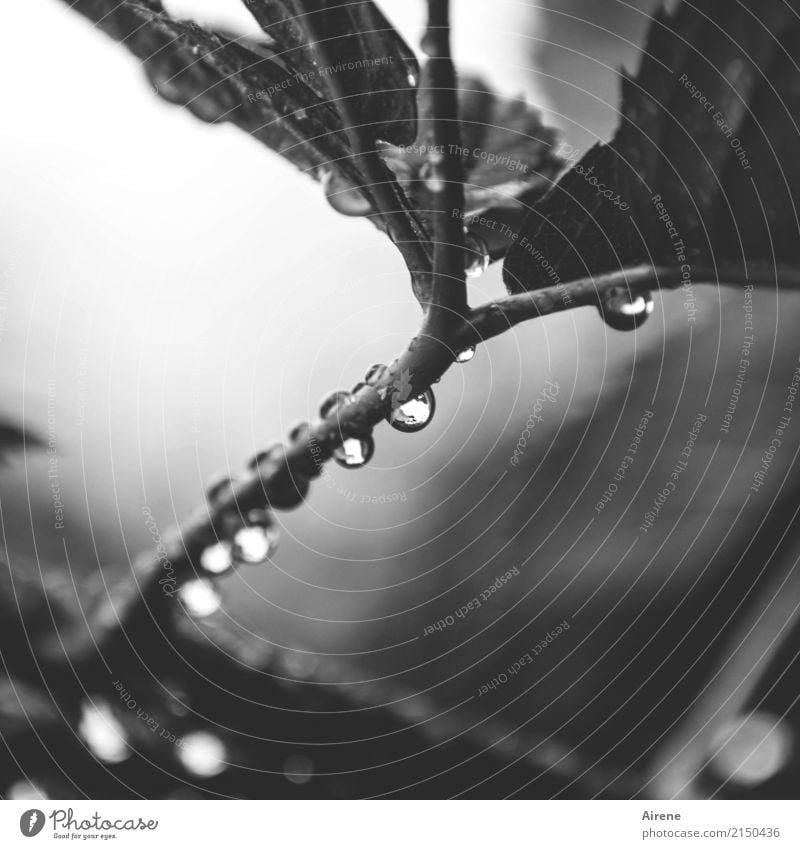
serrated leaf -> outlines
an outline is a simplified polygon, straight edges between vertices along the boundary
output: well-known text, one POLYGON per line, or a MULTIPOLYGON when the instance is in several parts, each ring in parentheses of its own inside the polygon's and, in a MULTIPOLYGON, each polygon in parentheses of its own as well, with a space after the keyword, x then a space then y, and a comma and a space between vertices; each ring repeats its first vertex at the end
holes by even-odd
POLYGON ((639 72, 634 78, 623 75, 622 121, 612 141, 591 149, 530 212, 505 263, 504 277, 511 292, 534 289, 553 284, 553 270, 562 281, 649 261, 694 264, 796 260, 798 253, 798 228, 793 199, 800 187, 800 172, 793 152, 798 147, 798 128, 792 116, 797 114, 800 72, 792 60, 800 40, 797 12, 800 2, 763 4, 753 0, 732 4, 718 0, 702 0, 693 4, 682 4, 672 16, 662 11, 653 21, 639 72))
MULTIPOLYGON (((545 193, 563 166, 563 162, 555 151, 556 132, 542 124, 540 112, 521 99, 501 97, 480 78, 466 77, 459 84, 462 158, 465 170, 465 212, 468 217, 479 215, 489 208, 518 208, 518 198, 528 193, 531 200, 545 193)), ((434 198, 424 182, 429 153, 434 145, 431 109, 432 91, 427 73, 423 71, 420 93, 421 110, 419 134, 413 145, 405 147, 386 147, 383 151, 384 158, 408 193, 413 196, 423 211, 432 207, 434 198)))

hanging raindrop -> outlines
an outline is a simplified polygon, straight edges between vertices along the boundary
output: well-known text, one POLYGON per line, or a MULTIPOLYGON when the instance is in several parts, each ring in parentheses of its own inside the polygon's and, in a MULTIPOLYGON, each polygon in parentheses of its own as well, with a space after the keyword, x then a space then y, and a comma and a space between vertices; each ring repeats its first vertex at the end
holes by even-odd
POLYGON ((366 373, 364 379, 367 385, 374 385, 382 376, 388 367, 383 364, 373 364, 366 373))
POLYGON ((422 165, 420 172, 420 178, 423 182, 426 189, 432 193, 437 194, 443 192, 446 184, 440 173, 440 166, 444 155, 436 153, 430 155, 430 160, 422 165))
POLYGON ((219 542, 204 549, 200 557, 200 564, 203 570, 211 574, 218 575, 226 574, 233 566, 230 543, 224 542, 219 542))
POLYGON ((277 529, 268 526, 254 525, 253 526, 241 528, 234 536, 233 554, 236 561, 247 564, 259 564, 265 562, 277 546, 277 529))
POLYGON ((603 319, 609 326, 616 330, 625 331, 635 330, 645 322, 654 309, 654 302, 650 292, 637 293, 633 295, 624 287, 614 287, 606 295, 598 308, 603 319))
POLYGON ((474 278, 480 277, 488 269, 491 259, 490 254, 486 243, 483 238, 466 230, 465 235, 465 272, 467 277, 474 278))
POLYGON ((182 764, 187 771, 199 777, 208 778, 218 775, 225 770, 227 755, 226 747, 217 736, 203 731, 195 731, 184 736, 179 751, 178 756, 182 764))
POLYGON ((471 346, 464 349, 457 354, 455 359, 457 363, 462 364, 466 363, 472 360, 475 355, 476 351, 475 346, 471 346))
POLYGON ((131 752, 128 745, 127 736, 121 724, 116 718, 110 706, 103 698, 96 698, 83 702, 81 709, 81 718, 78 725, 78 731, 95 757, 107 763, 114 764, 122 762, 130 756, 131 752))
POLYGON ((329 171, 322 177, 322 184, 328 202, 333 209, 346 216, 361 217, 369 214, 373 211, 371 202, 364 195, 361 191, 333 171, 329 171))
POLYGON ((435 412, 435 398, 432 391, 429 389, 420 395, 404 403, 392 411, 389 417, 389 421, 394 428, 403 432, 410 433, 420 431, 430 423, 435 412))
POLYGON ((326 418, 332 413, 335 408, 348 402, 352 399, 351 393, 343 391, 336 391, 323 398, 320 404, 319 411, 320 418, 326 418))
POLYGON ((344 440, 343 444, 335 449, 333 453, 333 458, 338 464, 344 468, 359 468, 367 464, 372 457, 374 452, 374 442, 371 436, 360 438, 349 438, 344 440))
POLYGON ((20 779, 11 784, 7 790, 4 797, 7 800, 21 801, 34 800, 46 800, 49 798, 46 792, 41 785, 27 779, 20 779))
POLYGON ((221 607, 221 598, 214 585, 210 580, 204 578, 190 579, 181 586, 178 592, 179 597, 188 615, 194 618, 202 618, 212 615, 221 607))
POLYGON ((284 761, 284 774, 287 780, 292 784, 301 785, 308 783, 313 778, 314 770, 314 765, 312 760, 305 755, 291 755, 284 761))
POLYGON ((289 440, 293 442, 300 439, 300 438, 309 428, 309 424, 306 422, 301 422, 292 427, 289 432, 289 440))

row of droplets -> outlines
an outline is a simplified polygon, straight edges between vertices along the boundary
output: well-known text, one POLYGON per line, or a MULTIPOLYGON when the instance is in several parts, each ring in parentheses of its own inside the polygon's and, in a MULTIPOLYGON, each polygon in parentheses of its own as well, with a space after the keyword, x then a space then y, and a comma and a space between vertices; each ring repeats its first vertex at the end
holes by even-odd
MULTIPOLYGON (((178 595, 187 613, 194 618, 205 618, 218 610, 222 601, 216 581, 240 566, 259 565, 267 562, 277 549, 280 537, 279 531, 271 512, 265 508, 251 510, 243 517, 234 511, 222 517, 222 538, 203 549, 199 559, 200 572, 197 576, 182 583, 178 590, 178 595)), ((207 501, 213 510, 224 495, 235 483, 229 475, 223 475, 212 482, 207 491, 207 501)))
MULTIPOLYGON (((392 427, 403 433, 414 433, 422 430, 429 425, 434 416, 436 408, 435 394, 430 388, 417 395, 394 406, 387 418, 392 427)), ((374 454, 374 441, 370 435, 346 438, 333 452, 333 459, 344 468, 359 468, 367 464, 374 454)), ((374 364, 366 373, 364 382, 357 385, 351 393, 340 391, 332 393, 322 401, 319 411, 321 418, 326 418, 338 408, 355 401, 356 393, 365 386, 375 385, 385 373, 388 367, 384 364, 374 364)), ((468 363, 474 356, 476 347, 469 347, 459 352, 454 360, 461 364, 468 363)))
MULTIPOLYGON (((237 514, 223 519, 224 538, 206 547, 199 557, 200 574, 184 582, 177 592, 186 612, 194 618, 204 618, 216 612, 221 605, 221 596, 217 588, 217 580, 240 566, 266 563, 278 548, 279 531, 270 512, 265 509, 250 510, 244 520, 237 514)), ((404 433, 413 433, 423 430, 432 420, 437 406, 432 388, 427 390, 395 406, 387 417, 391 426, 404 433)), ((375 450, 374 441, 370 434, 357 437, 348 437, 333 451, 333 460, 343 468, 352 469, 363 467, 371 460, 375 450)), ((365 386, 374 385, 386 373, 387 365, 375 364, 367 371, 364 381, 356 385, 351 392, 337 391, 325 397, 319 406, 319 415, 323 420, 340 408, 355 401, 356 393, 365 386)), ((209 485, 207 500, 213 508, 234 482, 228 475, 209 485)), ((468 363, 475 355, 475 347, 468 347, 454 357, 457 363, 468 363)), ((290 433, 290 439, 295 440, 308 425, 304 423, 294 427, 290 433)), ((250 464, 251 469, 257 467, 263 455, 259 453, 250 464)))

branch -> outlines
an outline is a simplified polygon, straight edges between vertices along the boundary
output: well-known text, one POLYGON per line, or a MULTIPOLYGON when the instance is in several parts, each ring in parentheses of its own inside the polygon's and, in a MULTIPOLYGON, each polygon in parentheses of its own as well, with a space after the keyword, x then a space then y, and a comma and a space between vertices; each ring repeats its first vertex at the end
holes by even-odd
MULTIPOLYGON (((498 335, 524 321, 568 309, 599 304, 601 295, 614 287, 627 286, 632 294, 657 289, 679 288, 683 278, 679 267, 639 267, 500 299, 473 310, 444 337, 423 332, 413 338, 405 352, 386 369, 372 385, 361 385, 349 400, 327 416, 299 430, 288 446, 278 445, 261 454, 256 468, 235 484, 215 504, 204 507, 177 533, 166 549, 178 582, 193 574, 203 574, 198 562, 204 549, 225 537, 226 519, 268 506, 277 509, 290 509, 302 503, 312 480, 321 474, 322 465, 347 438, 368 438, 374 426, 391 415, 393 391, 400 382, 411 382, 407 397, 415 397, 431 387, 452 365, 457 352, 498 335)), ((154 620, 166 597, 159 583, 161 559, 157 556, 143 573, 142 581, 129 609, 108 627, 120 634, 131 630, 135 621, 154 620)), ((696 281, 717 285, 750 283, 763 288, 776 288, 778 279, 785 288, 800 289, 800 272, 792 269, 724 270, 695 269, 696 281)), ((94 641, 88 650, 95 650, 94 641)))
POLYGON ((428 160, 431 171, 430 186, 434 200, 432 215, 434 226, 434 265, 431 289, 431 312, 429 326, 446 328, 467 312, 463 215, 464 203, 464 173, 456 76, 450 48, 449 0, 428 0, 428 23, 423 45, 430 58, 428 64, 432 106, 433 145, 428 160))
MULTIPOLYGON (((632 295, 641 294, 656 289, 668 290, 678 288, 685 282, 679 266, 658 267, 645 265, 515 295, 488 303, 473 310, 468 317, 469 324, 461 328, 451 343, 457 346, 474 345, 501 334, 519 323, 577 307, 599 305, 603 294, 616 287, 626 287, 632 295)), ((756 270, 738 266, 715 269, 707 267, 692 270, 691 285, 737 286, 749 283, 760 288, 778 289, 778 280, 782 289, 800 289, 800 271, 789 267, 776 267, 756 270)))

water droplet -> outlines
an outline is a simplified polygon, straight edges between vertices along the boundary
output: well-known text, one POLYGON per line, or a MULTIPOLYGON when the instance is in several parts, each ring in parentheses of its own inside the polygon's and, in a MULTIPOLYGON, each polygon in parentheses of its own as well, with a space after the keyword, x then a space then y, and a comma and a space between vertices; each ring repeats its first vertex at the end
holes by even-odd
POLYGON ((388 367, 383 364, 375 364, 370 367, 365 376, 365 382, 369 385, 373 385, 382 377, 388 367))
POLYGON ((326 198, 333 209, 346 216, 361 217, 368 215, 373 211, 371 202, 360 190, 334 172, 326 172, 322 179, 322 183, 326 198))
POLYGON ((81 709, 81 718, 78 725, 78 731, 95 757, 107 763, 120 763, 129 757, 131 753, 127 741, 127 736, 121 724, 114 715, 109 704, 104 699, 96 697, 83 703, 81 709))
POLYGON ((221 598, 214 585, 210 580, 202 578, 188 580, 182 585, 177 593, 188 615, 194 618, 202 618, 212 615, 221 607, 221 598))
POLYGON ((277 546, 277 530, 270 527, 253 526, 240 529, 234 536, 234 556, 237 561, 248 564, 259 564, 265 562, 277 546))
POLYGON ((435 155, 431 154, 431 161, 425 162, 420 169, 420 178, 423 182, 427 190, 435 194, 443 192, 445 188, 445 182, 439 174, 438 166, 442 158, 441 154, 435 155))
POLYGON ((227 750, 221 740, 216 736, 207 732, 198 731, 189 733, 182 739, 179 749, 179 760, 187 771, 197 776, 204 778, 213 777, 223 772, 226 767, 227 750))
POLYGON ((409 86, 413 88, 417 86, 417 76, 413 73, 409 73, 407 77, 407 82, 409 86))
POLYGON ((432 419, 435 412, 435 399, 433 393, 430 389, 420 395, 404 403, 392 411, 389 418, 391 425, 402 432, 411 433, 419 431, 426 427, 432 419))
POLYGON ((374 442, 371 436, 363 438, 349 438, 344 440, 343 444, 335 449, 333 453, 334 460, 341 466, 345 468, 358 468, 367 464, 371 458, 374 452, 374 442))
POLYGON ((472 360, 475 355, 476 351, 475 346, 471 346, 464 349, 457 354, 455 359, 457 363, 462 364, 466 363, 472 360))
POLYGON ((467 276, 473 278, 480 277, 488 269, 491 259, 490 254, 487 246, 483 238, 471 232, 466 232, 465 237, 465 272, 467 276))
POLYGON ((234 485, 234 479, 228 470, 216 473, 208 480, 206 488, 206 499, 211 504, 215 504, 227 497, 234 485))
POLYGON ((200 557, 200 564, 203 570, 211 574, 217 575, 221 575, 229 571, 233 566, 230 544, 225 542, 219 542, 204 549, 200 557))
POLYGON ((352 399, 352 395, 348 392, 342 391, 337 391, 328 395, 321 401, 319 409, 319 414, 322 419, 326 418, 333 412, 335 408, 348 402, 352 399))
POLYGON ((194 56, 198 56, 200 53, 200 49, 198 45, 194 45, 193 47, 192 45, 191 51, 194 56))
POLYGON ((614 329, 622 331, 634 330, 645 322, 654 309, 654 302, 649 291, 632 295, 625 287, 615 287, 609 291, 599 308, 603 320, 614 329))
POLYGON ((755 786, 772 778, 784 768, 791 757, 795 746, 795 739, 791 728, 777 716, 766 712, 755 712, 746 717, 738 716, 727 721, 713 736, 710 743, 711 767, 721 778, 746 786, 755 786))
POLYGON ((21 801, 28 800, 45 800, 49 798, 47 794, 41 786, 27 779, 21 779, 11 784, 5 795, 5 799, 21 801))
POLYGON ((291 755, 284 761, 284 775, 289 782, 296 785, 304 785, 311 781, 314 773, 314 766, 312 760, 304 755, 291 755))

